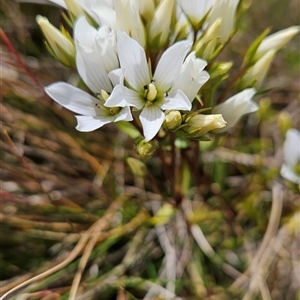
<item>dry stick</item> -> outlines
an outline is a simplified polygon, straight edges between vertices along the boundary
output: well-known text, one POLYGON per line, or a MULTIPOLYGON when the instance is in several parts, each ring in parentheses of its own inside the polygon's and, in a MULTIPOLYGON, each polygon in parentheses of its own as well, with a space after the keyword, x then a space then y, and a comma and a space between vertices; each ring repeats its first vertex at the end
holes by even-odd
POLYGON ((105 224, 109 221, 112 216, 114 211, 119 207, 119 201, 115 200, 111 205, 104 216, 93 224, 82 236, 82 237, 77 244, 73 250, 67 258, 56 266, 51 269, 28 280, 16 286, 10 290, 0 297, 0 300, 2 300, 10 294, 22 287, 23 287, 33 282, 44 278, 58 271, 69 264, 71 262, 76 258, 85 246, 87 242, 91 235, 97 227, 101 225, 101 223, 105 223, 105 224))
POLYGON ((89 241, 85 249, 81 259, 76 273, 71 287, 70 293, 69 300, 73 300, 77 297, 76 296, 80 282, 82 275, 82 273, 85 268, 91 253, 97 241, 99 236, 100 236, 102 231, 105 227, 108 224, 102 222, 98 228, 97 227, 93 228, 93 230, 91 233, 92 236, 89 241))
POLYGON ((274 183, 272 190, 273 195, 272 204, 269 222, 263 240, 257 253, 253 260, 248 268, 241 277, 237 278, 235 282, 230 286, 236 288, 241 288, 248 280, 248 274, 256 268, 262 257, 269 244, 275 235, 279 226, 282 209, 283 199, 283 192, 282 188, 278 183, 274 183))
POLYGON ((276 242, 276 237, 274 237, 267 246, 262 256, 255 272, 251 279, 249 286, 249 290, 247 292, 244 296, 242 300, 251 300, 257 294, 259 289, 260 289, 263 297, 263 300, 266 300, 265 295, 265 290, 262 291, 262 288, 261 283, 264 282, 265 276, 266 278, 267 271, 273 260, 275 256, 280 249, 282 245, 281 244, 276 242))
MULTIPOLYGON (((191 224, 189 228, 191 233, 193 236, 196 242, 203 252, 205 254, 211 259, 216 258, 214 259, 220 260, 220 258, 211 246, 207 240, 200 227, 201 226, 199 226, 195 224, 191 224)), ((242 275, 241 273, 229 264, 227 263, 223 263, 222 261, 222 268, 224 272, 233 278, 236 278, 242 275)), ((182 210, 186 219, 187 220, 188 220, 187 216, 193 214, 193 212, 191 206, 190 200, 186 199, 182 202, 182 210)))

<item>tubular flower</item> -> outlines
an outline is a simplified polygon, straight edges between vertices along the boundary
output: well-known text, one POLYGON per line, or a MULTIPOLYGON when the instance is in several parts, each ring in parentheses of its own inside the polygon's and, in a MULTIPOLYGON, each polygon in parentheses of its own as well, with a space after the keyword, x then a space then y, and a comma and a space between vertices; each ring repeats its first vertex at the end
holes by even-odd
POLYGON ((211 11, 211 13, 209 19, 209 23, 210 25, 214 23, 217 19, 221 19, 221 26, 219 30, 219 34, 221 38, 222 43, 225 43, 228 39, 231 33, 234 28, 235 20, 235 15, 239 1, 240 0, 223 0, 221 1, 216 1, 211 11))
POLYGON ((165 115, 163 111, 168 110, 191 110, 191 103, 187 96, 179 89, 170 91, 175 80, 179 76, 183 61, 191 46, 191 42, 182 41, 175 44, 166 50, 159 61, 153 75, 149 72, 145 51, 137 42, 122 31, 118 31, 117 36, 119 58, 124 77, 128 87, 119 84, 113 89, 112 93, 105 103, 105 106, 112 107, 118 106, 123 107, 128 106, 132 106, 142 111, 139 118, 143 127, 143 130, 146 141, 151 140, 158 132, 164 120, 165 115))
POLYGON ((277 32, 266 37, 259 46, 256 52, 255 57, 257 60, 271 50, 275 52, 279 50, 285 46, 300 30, 300 26, 291 26, 291 27, 281 30, 277 32))
POLYGON ((299 131, 295 129, 291 129, 286 132, 286 137, 283 148, 284 162, 281 168, 281 175, 286 179, 297 184, 300 184, 300 131, 299 131))
POLYGON ((178 0, 178 2, 184 12, 187 16, 194 27, 197 27, 198 24, 209 11, 212 7, 215 1, 216 0, 201 0, 203 1, 195 0, 178 0))
POLYGON ((219 133, 227 131, 235 125, 244 114, 247 114, 258 110, 258 106, 252 99, 256 92, 256 90, 252 88, 244 90, 241 92, 228 99, 223 103, 214 107, 212 110, 212 113, 217 114, 222 114, 223 117, 227 124, 225 127, 215 130, 214 132, 219 133))

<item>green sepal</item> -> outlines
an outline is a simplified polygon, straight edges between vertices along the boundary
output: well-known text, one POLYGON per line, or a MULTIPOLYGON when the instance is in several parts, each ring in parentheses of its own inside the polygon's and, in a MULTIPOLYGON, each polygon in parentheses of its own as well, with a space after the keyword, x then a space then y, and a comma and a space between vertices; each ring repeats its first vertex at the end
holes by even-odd
POLYGON ((115 123, 115 126, 130 137, 134 140, 143 139, 143 138, 139 131, 129 122, 124 121, 120 121, 115 123))
POLYGON ((251 67, 257 60, 254 59, 254 57, 258 48, 264 39, 269 33, 270 32, 270 28, 267 28, 255 39, 248 49, 245 55, 244 62, 243 60, 243 65, 247 67, 251 67))

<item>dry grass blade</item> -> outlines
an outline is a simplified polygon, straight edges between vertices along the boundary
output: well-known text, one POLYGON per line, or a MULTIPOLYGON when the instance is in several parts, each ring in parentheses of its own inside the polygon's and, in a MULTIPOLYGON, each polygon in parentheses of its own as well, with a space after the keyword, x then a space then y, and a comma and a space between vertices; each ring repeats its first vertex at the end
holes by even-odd
MULTIPOLYGON (((67 258, 59 264, 51 269, 46 271, 45 272, 27 280, 24 282, 16 286, 1 296, 1 300, 5 299, 8 295, 21 288, 31 283, 44 278, 58 271, 66 266, 76 258, 82 251, 86 246, 87 242, 95 232, 99 230, 101 232, 109 223, 111 218, 114 213, 120 206, 120 201, 114 201, 108 209, 105 215, 91 226, 87 231, 83 233, 81 238, 75 247, 67 258)), ((95 236, 98 238, 98 235, 95 236)))

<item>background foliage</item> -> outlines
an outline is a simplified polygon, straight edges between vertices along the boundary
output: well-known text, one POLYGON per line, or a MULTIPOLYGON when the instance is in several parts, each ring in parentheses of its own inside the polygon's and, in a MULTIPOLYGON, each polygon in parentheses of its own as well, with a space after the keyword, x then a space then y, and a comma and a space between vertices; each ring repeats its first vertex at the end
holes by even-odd
MULTIPOLYGON (((41 0, 34 3, 1 0, 1 8, 1 225, 0 280, 3 294, 15 285, 62 263, 60 270, 15 292, 11 300, 26 295, 27 299, 67 299, 77 288, 72 279, 80 279, 76 299, 174 299, 173 295, 163 296, 169 284, 175 284, 178 299, 278 299, 296 299, 299 294, 300 271, 299 258, 300 241, 299 236, 299 192, 296 187, 280 178, 279 172, 282 161, 282 145, 286 128, 290 126, 300 129, 299 84, 300 55, 299 48, 299 35, 277 56, 265 85, 266 91, 259 100, 260 109, 257 114, 243 119, 231 135, 221 139, 216 150, 207 142, 202 142, 202 162, 198 169, 201 183, 190 190, 191 201, 187 200, 185 208, 169 217, 152 218, 164 200, 172 203, 172 199, 162 199, 153 186, 145 186, 143 180, 133 177, 125 161, 128 156, 137 157, 131 142, 112 125, 91 133, 81 133, 75 130, 75 119, 72 113, 54 104, 43 92, 43 86, 58 80, 76 82, 76 73, 62 66, 46 53, 41 34, 35 22, 35 14, 45 15, 57 26, 62 21, 58 8, 46 4, 41 0), (177 261, 176 281, 167 280, 174 257, 177 261), (192 230, 199 225, 202 231, 192 230)), ((299 23, 299 4, 296 0, 284 1, 253 1, 232 46, 222 58, 241 60, 247 48, 256 36, 267 27, 271 26, 273 32, 299 23)), ((159 179, 163 171, 153 158, 146 163, 159 179)))

